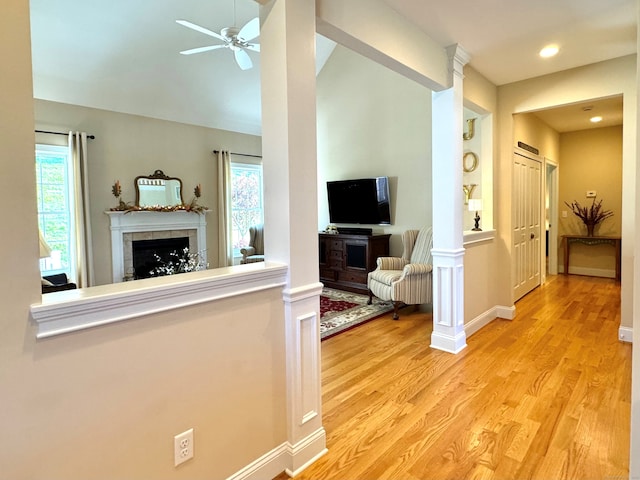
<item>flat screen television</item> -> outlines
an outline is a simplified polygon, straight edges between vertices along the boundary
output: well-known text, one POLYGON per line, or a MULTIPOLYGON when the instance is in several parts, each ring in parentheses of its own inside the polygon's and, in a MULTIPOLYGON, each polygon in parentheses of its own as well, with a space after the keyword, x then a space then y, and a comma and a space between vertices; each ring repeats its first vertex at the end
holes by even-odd
POLYGON ((327 189, 330 223, 336 223, 386 225, 391 225, 388 177, 376 177, 350 180, 331 181, 327 182, 327 189))

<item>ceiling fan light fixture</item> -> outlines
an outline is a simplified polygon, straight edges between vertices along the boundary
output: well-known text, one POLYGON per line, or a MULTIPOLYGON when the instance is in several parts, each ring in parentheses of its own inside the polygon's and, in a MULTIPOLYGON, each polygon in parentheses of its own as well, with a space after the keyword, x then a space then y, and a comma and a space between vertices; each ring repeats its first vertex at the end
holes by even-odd
POLYGON ((552 44, 546 46, 539 51, 539 56, 543 58, 550 58, 558 54, 559 50, 559 49, 558 45, 552 44))

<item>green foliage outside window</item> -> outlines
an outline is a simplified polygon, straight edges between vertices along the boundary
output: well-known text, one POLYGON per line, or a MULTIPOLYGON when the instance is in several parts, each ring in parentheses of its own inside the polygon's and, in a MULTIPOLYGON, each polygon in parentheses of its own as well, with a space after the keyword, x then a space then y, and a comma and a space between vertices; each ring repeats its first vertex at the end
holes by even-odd
POLYGON ((263 218, 262 179, 262 169, 260 165, 255 165, 233 164, 231 173, 232 193, 232 233, 233 247, 236 250, 248 245, 249 237, 249 227, 261 223, 263 218))

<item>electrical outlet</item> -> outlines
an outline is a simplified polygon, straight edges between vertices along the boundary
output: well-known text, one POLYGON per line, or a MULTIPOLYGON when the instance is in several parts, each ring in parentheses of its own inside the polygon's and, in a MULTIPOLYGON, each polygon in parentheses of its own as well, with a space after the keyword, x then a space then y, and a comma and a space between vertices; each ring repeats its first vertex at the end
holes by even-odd
POLYGON ((177 466, 194 457, 194 445, 193 428, 174 436, 174 464, 177 466))
POLYGON ((567 211, 562 211, 562 218, 567 218, 567 211))

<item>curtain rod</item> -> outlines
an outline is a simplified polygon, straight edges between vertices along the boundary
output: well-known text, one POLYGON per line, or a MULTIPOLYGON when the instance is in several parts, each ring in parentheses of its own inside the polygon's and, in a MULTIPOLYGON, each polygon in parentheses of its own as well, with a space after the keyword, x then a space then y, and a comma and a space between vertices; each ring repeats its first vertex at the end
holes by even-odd
MULTIPOLYGON (((232 152, 228 152, 232 155, 235 155, 249 157, 258 158, 262 158, 262 156, 261 155, 247 154, 232 152)), ((213 150, 214 155, 215 154, 217 154, 221 151, 217 150, 213 150)))
MULTIPOLYGON (((35 130, 36 133, 50 134, 59 135, 68 135, 68 132, 57 132, 51 131, 35 130)), ((87 138, 90 139, 95 139, 95 136, 93 135, 87 135, 87 138)))

